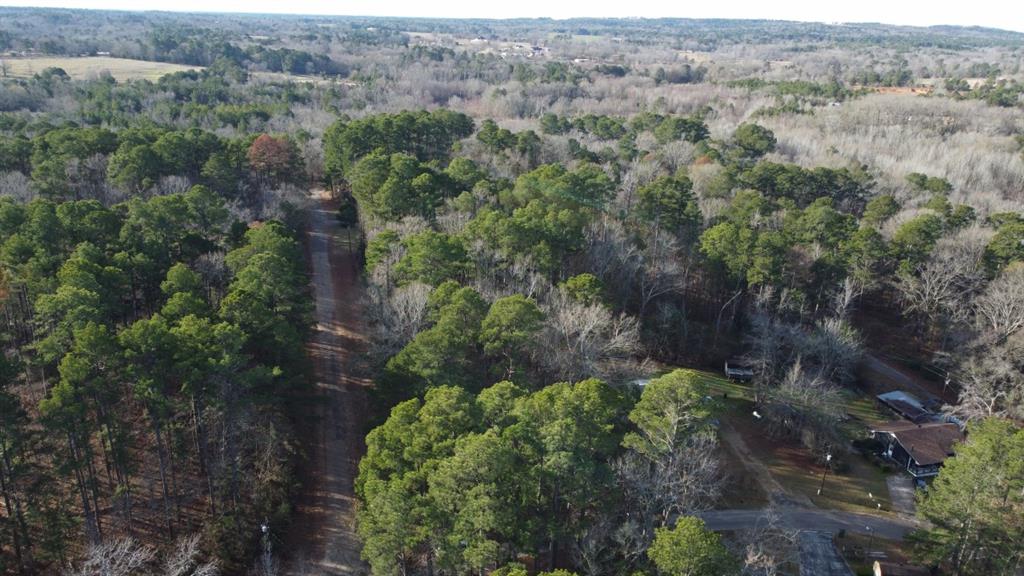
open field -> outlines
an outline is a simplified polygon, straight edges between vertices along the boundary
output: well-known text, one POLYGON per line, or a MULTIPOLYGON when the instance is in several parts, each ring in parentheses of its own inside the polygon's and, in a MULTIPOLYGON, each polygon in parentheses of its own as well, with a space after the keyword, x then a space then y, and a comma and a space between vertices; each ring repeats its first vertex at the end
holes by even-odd
MULTIPOLYGON (((872 397, 849 390, 843 390, 843 396, 845 403, 845 410, 854 423, 858 421, 868 426, 881 423, 891 419, 881 411, 872 397)), ((738 399, 753 402, 754 398, 753 388, 742 383, 729 380, 719 375, 705 371, 698 371, 698 373, 712 391, 715 396, 727 395, 727 399, 738 399)))
POLYGON ((154 80, 171 73, 202 68, 197 66, 190 66, 168 63, 99 56, 96 57, 44 57, 0 58, 6 68, 8 76, 23 78, 31 77, 47 68, 56 67, 63 69, 71 78, 76 80, 93 78, 107 71, 117 80, 121 81, 147 79, 154 80))
POLYGON ((249 74, 253 78, 270 82, 286 82, 309 83, 320 85, 326 85, 336 82, 349 87, 354 87, 360 84, 349 80, 336 80, 330 77, 325 77, 313 75, 301 75, 278 72, 257 71, 249 74))
MULTIPOLYGON (((183 71, 204 69, 202 66, 191 66, 169 63, 101 56, 91 57, 28 57, 0 58, 7 71, 7 76, 17 78, 29 78, 47 68, 55 67, 63 69, 73 80, 86 80, 108 72, 119 82, 144 79, 154 81, 167 74, 183 71)), ((257 72, 250 73, 253 78, 273 82, 306 82, 320 85, 332 83, 332 79, 313 75, 297 75, 278 72, 257 72)), ((357 82, 341 81, 348 86, 358 86, 357 82)))
MULTIPOLYGON (((144 79, 154 81, 167 74, 190 70, 201 70, 203 66, 191 66, 169 63, 101 56, 90 57, 22 57, 6 58, 0 57, 0 61, 6 66, 7 76, 17 78, 29 78, 47 68, 55 67, 63 69, 73 80, 86 80, 108 72, 119 82, 144 79)), ((253 78, 273 82, 307 82, 320 85, 331 83, 331 79, 313 75, 296 75, 278 72, 257 72, 250 73, 253 78)), ((342 81, 349 86, 357 86, 356 82, 342 81)))

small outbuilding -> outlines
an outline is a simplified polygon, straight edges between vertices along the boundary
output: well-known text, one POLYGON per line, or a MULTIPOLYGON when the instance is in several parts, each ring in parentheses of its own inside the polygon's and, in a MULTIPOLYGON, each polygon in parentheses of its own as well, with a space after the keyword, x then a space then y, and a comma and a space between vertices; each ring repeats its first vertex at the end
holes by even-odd
POLYGON ((754 372, 752 368, 741 360, 736 358, 733 358, 726 361, 724 367, 724 372, 727 378, 738 381, 751 381, 754 376, 754 372))
POLYGON ((953 455, 954 446, 965 438, 960 426, 954 423, 936 422, 919 423, 904 421, 894 421, 878 427, 872 431, 873 438, 882 444, 882 455, 898 464, 915 478, 925 478, 937 475, 944 460, 953 455))
POLYGON ((879 394, 876 398, 883 404, 891 409, 901 416, 913 422, 923 422, 932 420, 934 415, 924 405, 918 398, 904 391, 892 391, 883 394, 879 394))

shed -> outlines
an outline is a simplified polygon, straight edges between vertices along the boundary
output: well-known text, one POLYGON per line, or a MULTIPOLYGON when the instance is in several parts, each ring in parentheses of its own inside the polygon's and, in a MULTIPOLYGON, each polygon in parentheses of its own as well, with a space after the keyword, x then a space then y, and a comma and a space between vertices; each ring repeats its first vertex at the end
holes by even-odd
POLYGON ((903 391, 892 391, 883 394, 879 394, 876 398, 885 405, 892 409, 903 417, 913 422, 921 422, 931 420, 933 415, 930 411, 926 409, 921 401, 913 395, 903 391))

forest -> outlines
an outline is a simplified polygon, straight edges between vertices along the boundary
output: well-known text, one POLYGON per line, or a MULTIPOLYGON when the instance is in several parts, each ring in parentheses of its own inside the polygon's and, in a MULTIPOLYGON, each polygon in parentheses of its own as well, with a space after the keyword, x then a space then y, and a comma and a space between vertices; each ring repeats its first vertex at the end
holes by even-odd
POLYGON ((871 573, 870 551, 940 574, 1014 576, 1024 564, 1024 34, 989 29, 723 20, 475 20, 150 13, 0 7, 0 574, 213 576, 243 574, 764 576, 800 573, 808 529, 797 518, 840 518, 827 539, 855 573, 871 573), (918 482, 884 455, 875 433, 901 417, 875 398, 894 389, 919 396, 934 419, 959 435, 935 476, 918 482), (152 79, 77 72, 95 58, 188 66, 152 79), (336 497, 352 499, 352 511, 312 514, 316 495, 337 488, 321 477, 332 463, 353 458, 336 497), (328 406, 330 384, 365 377, 366 406, 328 406), (330 277, 355 262, 352 281, 320 293, 319 238, 330 277), (359 439, 335 452, 320 441, 344 428, 359 439), (331 330, 345 335, 328 364, 318 343, 331 330), (750 382, 731 381, 721 373, 726 362, 750 368, 750 382), (750 514, 738 527, 722 523, 731 514, 750 514))

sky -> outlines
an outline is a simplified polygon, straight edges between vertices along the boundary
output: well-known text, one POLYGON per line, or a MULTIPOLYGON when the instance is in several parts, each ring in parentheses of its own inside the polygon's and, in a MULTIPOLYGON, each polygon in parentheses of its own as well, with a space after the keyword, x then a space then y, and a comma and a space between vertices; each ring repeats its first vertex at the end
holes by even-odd
POLYGON ((757 18, 822 22, 874 22, 923 26, 940 24, 993 27, 1024 32, 1024 1, 1018 0, 710 0, 694 1, 674 0, 317 0, 0 0, 0 6, 32 6, 134 10, 166 10, 192 12, 239 12, 347 15, 486 18, 539 17, 563 18, 576 17, 630 17, 757 18))

